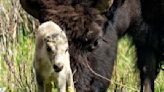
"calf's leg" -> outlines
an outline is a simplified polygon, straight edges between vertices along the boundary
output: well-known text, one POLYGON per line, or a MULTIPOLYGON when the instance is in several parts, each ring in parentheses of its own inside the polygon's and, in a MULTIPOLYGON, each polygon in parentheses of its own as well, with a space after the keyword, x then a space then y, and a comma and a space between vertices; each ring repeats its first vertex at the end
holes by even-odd
POLYGON ((73 75, 71 69, 68 74, 68 77, 66 83, 67 81, 67 85, 68 87, 67 88, 68 92, 75 92, 74 84, 73 79, 73 75))
POLYGON ((44 87, 45 85, 44 89, 45 87, 45 91, 43 92, 52 92, 52 85, 50 81, 49 83, 45 83, 44 87))
POLYGON ((63 74, 63 72, 60 72, 58 78, 58 92, 66 92, 66 74, 63 74))

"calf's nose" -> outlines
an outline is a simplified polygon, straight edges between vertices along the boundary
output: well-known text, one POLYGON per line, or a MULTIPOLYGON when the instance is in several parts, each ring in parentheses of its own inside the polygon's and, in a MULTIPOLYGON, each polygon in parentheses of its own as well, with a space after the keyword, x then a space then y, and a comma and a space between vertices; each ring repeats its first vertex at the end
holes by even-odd
POLYGON ((63 69, 63 65, 59 66, 55 65, 53 65, 53 67, 55 71, 55 72, 59 72, 63 69))

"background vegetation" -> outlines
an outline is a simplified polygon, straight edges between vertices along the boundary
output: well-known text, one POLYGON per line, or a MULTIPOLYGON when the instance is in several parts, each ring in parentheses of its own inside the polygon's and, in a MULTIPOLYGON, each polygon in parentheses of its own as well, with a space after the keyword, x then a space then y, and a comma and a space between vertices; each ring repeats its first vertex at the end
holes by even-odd
MULTIPOLYGON (((33 57, 35 45, 35 32, 39 23, 22 9, 19 3, 19 0, 0 0, 0 92, 35 92, 36 90, 36 84, 32 66, 33 57)), ((139 92, 139 82, 138 75, 139 75, 138 71, 135 67, 135 60, 136 62, 135 53, 135 48, 132 44, 131 38, 126 35, 126 36, 119 40, 118 53, 117 59, 115 63, 116 66, 114 68, 113 77, 111 81, 111 85, 109 88, 109 92, 139 92)), ((156 92, 164 92, 164 74, 161 70, 160 74, 155 82, 155 88, 156 92)))

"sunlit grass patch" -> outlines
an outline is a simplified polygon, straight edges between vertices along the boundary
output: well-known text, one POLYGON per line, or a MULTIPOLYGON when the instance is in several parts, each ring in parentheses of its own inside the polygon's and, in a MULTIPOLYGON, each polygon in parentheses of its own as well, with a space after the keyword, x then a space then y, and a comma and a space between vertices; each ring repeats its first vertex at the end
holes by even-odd
POLYGON ((35 80, 33 72, 33 66, 32 62, 33 60, 34 44, 34 40, 29 37, 24 37, 17 43, 11 44, 10 40, 8 43, 10 44, 6 52, 0 54, 1 58, 1 67, 2 67, 1 71, 2 71, 0 75, 1 80, 0 81, 0 86, 3 88, 7 88, 6 90, 13 92, 28 92, 34 90, 35 90, 35 80))
POLYGON ((117 54, 118 52, 117 58, 115 62, 115 65, 113 73, 112 80, 113 81, 111 85, 109 90, 114 90, 109 92, 111 92, 115 91, 116 92, 137 92, 139 91, 138 86, 139 85, 137 81, 138 81, 138 73, 136 69, 135 70, 136 58, 135 47, 132 42, 132 38, 127 35, 125 36, 119 40, 118 47, 118 49, 117 54))

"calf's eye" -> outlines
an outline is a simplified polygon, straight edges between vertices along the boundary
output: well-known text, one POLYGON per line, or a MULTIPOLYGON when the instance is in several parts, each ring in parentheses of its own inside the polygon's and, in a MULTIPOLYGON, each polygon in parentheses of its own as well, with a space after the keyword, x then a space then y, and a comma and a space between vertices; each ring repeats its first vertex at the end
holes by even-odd
POLYGON ((51 47, 49 46, 47 46, 47 50, 48 52, 52 51, 51 47))
POLYGON ((68 50, 67 48, 65 51, 65 54, 68 50))

